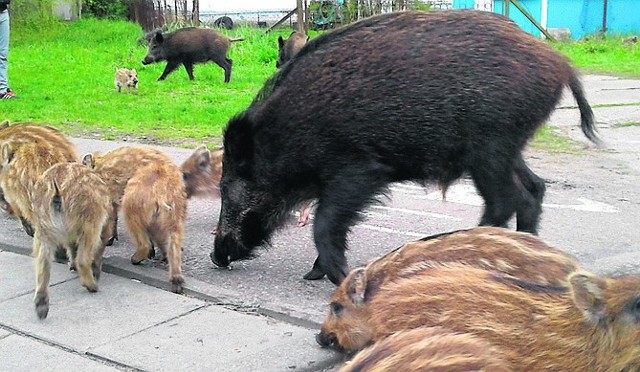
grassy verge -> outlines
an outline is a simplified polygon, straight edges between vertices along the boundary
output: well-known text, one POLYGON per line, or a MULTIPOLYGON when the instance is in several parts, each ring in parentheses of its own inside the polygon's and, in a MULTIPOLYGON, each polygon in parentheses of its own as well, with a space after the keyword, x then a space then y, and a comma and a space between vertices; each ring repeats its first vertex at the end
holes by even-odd
MULTIPOLYGON (((0 119, 9 118, 13 123, 26 121, 51 124, 71 135, 108 139, 130 138, 163 143, 193 145, 204 142, 219 142, 219 137, 229 118, 245 109, 268 77, 275 72, 278 36, 288 37, 291 29, 279 29, 267 35, 260 29, 240 29, 224 32, 232 37, 245 37, 244 41, 232 44, 229 57, 235 61, 230 84, 223 84, 223 70, 214 64, 196 65, 194 73, 196 81, 189 81, 185 70, 181 67, 162 82, 157 81, 166 63, 142 66, 140 62, 146 53, 146 48, 138 45, 137 40, 142 34, 141 28, 131 23, 85 19, 74 23, 48 23, 44 26, 13 24, 9 65, 10 84, 20 98, 0 104, 0 119), (137 68, 140 82, 139 94, 117 93, 113 84, 113 75, 117 67, 137 68)), ((554 44, 557 49, 571 58, 577 66, 591 72, 640 76, 640 44, 625 45, 621 37, 605 41, 595 40, 578 43, 554 44)), ((556 148, 548 137, 533 142, 556 148)), ((544 129, 537 136, 547 133, 544 129)))
POLYGON ((575 66, 586 73, 594 73, 629 77, 640 78, 640 42, 632 43, 626 42, 627 38, 620 36, 614 36, 604 39, 597 37, 592 37, 584 40, 573 42, 554 43, 553 46, 559 51, 569 57, 575 66))
POLYGON ((289 34, 290 30, 281 30, 264 36, 264 30, 238 29, 227 33, 233 37, 245 37, 244 41, 232 44, 229 57, 235 61, 230 84, 223 84, 224 71, 215 64, 197 65, 194 70, 195 80, 189 81, 185 70, 181 67, 162 82, 156 81, 164 69, 165 63, 143 66, 140 62, 146 54, 146 48, 136 44, 142 32, 137 25, 125 22, 112 22, 93 20, 84 20, 71 24, 56 24, 45 30, 13 29, 10 62, 10 84, 19 96, 19 100, 3 103, 3 114, 13 122, 26 121, 52 124, 72 135, 85 135, 98 134, 107 140, 126 136, 154 138, 162 142, 191 141, 204 141, 218 136, 229 118, 245 109, 265 80, 274 72, 277 55, 277 36, 289 34), (139 76, 139 94, 117 93, 113 84, 114 71, 118 67, 136 68, 139 76))

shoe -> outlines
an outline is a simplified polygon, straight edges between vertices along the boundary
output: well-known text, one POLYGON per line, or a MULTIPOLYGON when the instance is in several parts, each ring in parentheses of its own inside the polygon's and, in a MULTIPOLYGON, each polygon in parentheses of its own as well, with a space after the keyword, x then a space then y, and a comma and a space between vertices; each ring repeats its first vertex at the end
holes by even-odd
POLYGON ((12 99, 17 98, 13 91, 11 89, 7 89, 7 91, 3 93, 0 93, 0 99, 12 99))

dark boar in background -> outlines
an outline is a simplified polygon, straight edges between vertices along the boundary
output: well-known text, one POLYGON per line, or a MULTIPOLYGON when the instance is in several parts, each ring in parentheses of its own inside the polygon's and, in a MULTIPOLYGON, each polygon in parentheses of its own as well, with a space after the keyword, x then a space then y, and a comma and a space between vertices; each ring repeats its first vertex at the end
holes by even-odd
POLYGON ((554 110, 565 86, 569 86, 580 109, 582 130, 589 139, 596 142, 593 114, 576 73, 563 56, 541 41, 520 30, 517 25, 505 17, 487 12, 465 10, 427 13, 419 12, 392 13, 369 18, 313 39, 267 82, 246 111, 230 120, 224 134, 224 171, 221 181, 222 206, 212 259, 217 266, 227 266, 231 261, 250 258, 281 224, 290 209, 305 200, 318 199, 313 238, 319 255, 306 279, 319 279, 325 274, 337 285, 348 271, 345 255, 347 233, 358 220, 361 212, 394 181, 438 182, 444 189, 466 171, 470 174, 486 205, 479 224, 504 227, 513 215, 517 214, 517 230, 536 233, 545 188, 544 182, 527 167, 521 153, 528 141, 554 110))
POLYGON ((227 57, 230 44, 244 39, 231 39, 210 29, 189 27, 164 35, 158 31, 150 42, 147 54, 141 64, 146 65, 167 60, 167 66, 158 80, 163 80, 181 64, 185 67, 190 80, 194 80, 193 67, 195 63, 205 63, 211 61, 223 68, 225 73, 225 84, 230 81, 232 65, 233 61, 227 57))
POLYGON ((302 49, 309 39, 309 37, 304 34, 297 32, 292 32, 290 36, 286 41, 280 35, 278 38, 278 46, 279 50, 278 55, 278 59, 276 62, 276 67, 279 68, 292 58, 296 54, 302 49))

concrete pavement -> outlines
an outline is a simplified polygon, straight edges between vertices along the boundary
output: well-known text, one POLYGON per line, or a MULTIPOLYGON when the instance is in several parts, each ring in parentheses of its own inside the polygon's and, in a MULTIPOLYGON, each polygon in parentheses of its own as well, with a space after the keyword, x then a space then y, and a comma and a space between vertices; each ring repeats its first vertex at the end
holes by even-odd
POLYGON ((233 294, 210 289, 207 284, 188 279, 186 295, 177 295, 145 283, 166 283, 166 272, 152 268, 145 268, 146 276, 127 271, 124 260, 107 260, 97 293, 90 293, 81 286, 75 274, 62 264, 53 264, 50 288, 50 310, 48 318, 43 321, 38 320, 33 306, 34 276, 32 257, 0 249, 0 371, 111 371, 122 370, 145 371, 307 371, 322 370, 335 364, 341 357, 331 351, 320 349, 313 338, 317 330, 315 324, 295 324, 282 315, 278 318, 267 316, 258 307, 225 305, 226 297, 233 294))

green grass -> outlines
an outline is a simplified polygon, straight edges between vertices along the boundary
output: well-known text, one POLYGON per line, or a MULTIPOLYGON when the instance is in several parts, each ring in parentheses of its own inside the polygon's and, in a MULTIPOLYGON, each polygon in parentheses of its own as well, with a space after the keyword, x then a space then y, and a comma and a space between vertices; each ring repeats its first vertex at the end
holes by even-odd
POLYGON ((56 24, 45 30, 33 30, 27 27, 13 28, 12 33, 9 72, 10 84, 20 99, 2 103, 2 114, 13 122, 27 121, 52 124, 72 135, 98 135, 108 139, 116 139, 122 136, 145 137, 157 139, 163 142, 192 142, 205 141, 218 136, 229 118, 245 109, 264 82, 275 70, 278 35, 288 36, 291 30, 277 30, 265 36, 264 30, 242 29, 230 31, 229 36, 244 37, 245 41, 233 43, 228 57, 234 60, 231 82, 224 85, 224 71, 215 64, 197 65, 194 69, 195 81, 189 81, 183 66, 173 73, 163 82, 156 81, 164 69, 165 62, 142 67, 141 62, 146 53, 146 47, 138 46, 137 39, 143 34, 137 25, 125 22, 110 22, 89 19, 70 24, 56 24), (117 93, 113 84, 115 67, 137 68, 139 80, 139 94, 117 93))
MULTIPOLYGON (((74 23, 47 23, 40 27, 36 24, 13 23, 9 64, 10 84, 20 99, 0 103, 0 120, 7 118, 14 122, 26 121, 51 124, 71 135, 116 140, 125 137, 174 144, 195 145, 203 142, 216 143, 229 118, 246 109, 266 79, 274 73, 277 54, 277 36, 289 36, 291 29, 279 29, 265 36, 264 29, 236 29, 225 33, 232 37, 244 37, 245 41, 232 44, 229 57, 235 60, 230 84, 223 84, 224 71, 215 64, 197 65, 194 70, 195 81, 189 81, 183 66, 162 82, 156 81, 164 69, 165 63, 143 66, 140 62, 146 54, 146 48, 136 44, 143 31, 134 23, 85 19, 74 23), (140 82, 139 94, 117 93, 113 84, 113 77, 116 67, 137 68, 140 82)), ((576 65, 590 72, 640 76, 640 45, 624 46, 621 37, 602 42, 597 40, 579 43, 554 44, 556 48, 570 57, 576 65)), ((552 148, 561 148, 557 139, 543 138, 536 141, 552 148)))
POLYGON ((621 123, 614 126, 616 127, 635 127, 640 126, 640 122, 624 122, 626 123, 621 123))
POLYGON ((549 126, 544 126, 538 130, 533 140, 530 145, 535 149, 542 150, 553 153, 571 153, 576 154, 580 153, 581 146, 580 146, 579 142, 573 140, 560 134, 556 128, 549 126))
POLYGON ((631 44, 625 45, 626 37, 620 36, 612 36, 605 39, 598 37, 591 37, 584 40, 573 42, 553 43, 552 45, 559 51, 569 57, 575 66, 586 73, 611 74, 620 76, 640 78, 640 43, 631 44))

